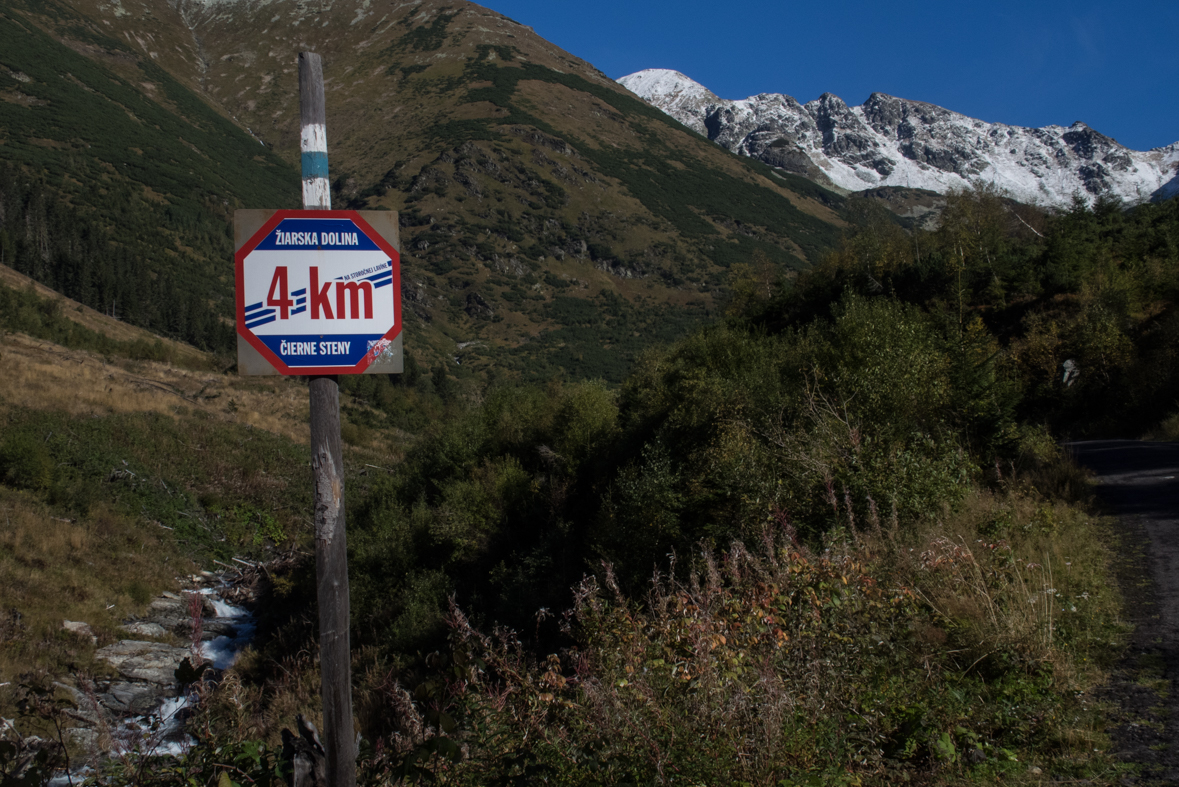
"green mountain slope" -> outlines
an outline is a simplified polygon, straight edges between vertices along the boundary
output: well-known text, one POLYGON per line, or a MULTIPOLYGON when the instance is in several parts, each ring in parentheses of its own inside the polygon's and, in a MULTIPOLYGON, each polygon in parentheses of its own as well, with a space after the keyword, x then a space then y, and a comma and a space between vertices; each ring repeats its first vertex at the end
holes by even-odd
POLYGON ((211 347, 228 342, 222 319, 228 312, 233 283, 225 264, 233 250, 227 222, 234 207, 255 204, 297 205, 297 174, 289 165, 221 115, 160 68, 123 50, 117 42, 74 22, 64 40, 57 40, 11 9, 0 11, 0 246, 0 261, 87 304, 154 330, 211 347))
MULTIPOLYGON (((351 0, 321 5, 140 1, 123 5, 75 0, 70 6, 29 2, 22 15, 60 39, 102 49, 89 60, 118 60, 121 74, 137 68, 150 89, 122 76, 135 99, 120 93, 108 97, 110 104, 195 118, 192 130, 152 121, 175 149, 210 158, 193 190, 224 190, 253 207, 281 207, 286 193, 262 192, 272 175, 290 178, 274 157, 298 164, 297 52, 312 49, 324 56, 330 159, 337 207, 399 210, 403 227, 403 281, 409 349, 425 358, 460 356, 463 374, 495 365, 526 376, 546 376, 562 369, 572 375, 620 379, 632 358, 650 343, 674 338, 715 311, 734 264, 762 254, 784 275, 812 264, 837 237, 841 199, 800 178, 787 179, 727 153, 642 102, 589 65, 556 48, 525 27, 472 3, 427 1, 400 5, 351 0), (231 117, 267 146, 244 159, 235 145, 249 134, 207 138, 231 117), (229 183, 223 173, 240 173, 256 185, 229 183), (207 104, 206 116, 191 108, 194 102, 207 104)), ((162 172, 137 169, 140 155, 125 145, 103 161, 144 182, 165 181, 199 170, 162 146, 144 157, 176 163, 162 172)), ((35 107, 10 102, 9 112, 32 114, 35 107)))

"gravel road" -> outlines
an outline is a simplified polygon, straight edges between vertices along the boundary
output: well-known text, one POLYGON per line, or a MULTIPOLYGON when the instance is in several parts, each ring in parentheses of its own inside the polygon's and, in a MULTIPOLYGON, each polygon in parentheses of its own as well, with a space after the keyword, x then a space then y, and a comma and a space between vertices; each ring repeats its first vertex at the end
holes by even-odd
POLYGON ((1119 708, 1108 730, 1119 758, 1142 765, 1142 780, 1128 778, 1125 783, 1179 785, 1179 694, 1174 690, 1179 676, 1179 443, 1161 443, 1130 440, 1099 440, 1065 444, 1076 461, 1096 474, 1098 497, 1118 519, 1121 541, 1117 564, 1120 586, 1126 601, 1126 615, 1136 627, 1126 656, 1114 670, 1104 696, 1119 708))

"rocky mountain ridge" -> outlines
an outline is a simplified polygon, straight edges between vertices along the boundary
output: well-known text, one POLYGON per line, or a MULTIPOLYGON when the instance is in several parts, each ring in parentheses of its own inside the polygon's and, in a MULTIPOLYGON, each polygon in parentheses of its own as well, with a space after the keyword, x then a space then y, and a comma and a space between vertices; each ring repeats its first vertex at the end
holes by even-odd
POLYGON ((619 84, 721 146, 786 171, 804 175, 821 184, 855 192, 884 186, 923 188, 941 193, 979 183, 992 184, 1021 202, 1059 208, 1069 206, 1077 193, 1087 200, 1114 196, 1130 205, 1179 195, 1179 142, 1149 151, 1133 151, 1079 122, 1067 127, 1026 128, 982 121, 931 104, 874 93, 860 106, 850 106, 830 92, 804 105, 784 94, 766 93, 739 100, 725 100, 679 72, 651 68, 618 79, 619 84))

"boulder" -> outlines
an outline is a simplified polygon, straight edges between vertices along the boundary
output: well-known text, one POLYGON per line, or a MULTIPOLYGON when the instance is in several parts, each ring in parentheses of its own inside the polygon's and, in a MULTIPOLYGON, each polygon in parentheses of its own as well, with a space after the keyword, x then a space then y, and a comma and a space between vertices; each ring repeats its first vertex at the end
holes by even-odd
POLYGON ((163 638, 167 636, 168 632, 165 628, 157 623, 146 621, 134 621, 123 625, 119 627, 124 631, 136 636, 142 637, 163 638))
POLYGON ((97 694, 98 703, 119 716, 145 716, 155 711, 162 699, 172 694, 170 688, 155 684, 123 681, 124 682, 113 682, 97 694))
POLYGON ((482 296, 475 292, 472 292, 467 295, 464 311, 473 319, 490 319, 494 317, 494 312, 491 306, 482 296))
POLYGON ((96 707, 92 699, 77 688, 65 683, 56 681, 52 684, 57 690, 69 696, 73 708, 67 709, 67 715, 84 724, 92 726, 99 725, 102 721, 100 709, 96 707))
MULTIPOLYGON (((180 637, 187 639, 191 634, 192 620, 188 598, 172 598, 167 596, 151 601, 146 614, 142 619, 131 621, 126 625, 133 625, 139 623, 152 623, 180 637)), ((216 610, 210 601, 202 596, 202 616, 206 619, 216 616, 216 610)), ((141 636, 161 636, 153 633, 141 636)))
POLYGON ((224 636, 232 638, 236 636, 237 629, 237 625, 235 621, 231 619, 221 618, 213 618, 202 620, 202 639, 207 641, 214 639, 220 636, 224 636))
POLYGON ((99 750, 101 734, 99 730, 92 727, 76 727, 65 730, 65 736, 68 744, 74 751, 89 752, 93 752, 99 750))
POLYGON ((326 754, 314 724, 300 714, 297 717, 298 736, 284 728, 281 732, 283 747, 281 756, 289 787, 328 787, 328 781, 326 777, 326 754))
POLYGON ((76 621, 63 620, 63 629, 81 637, 89 639, 93 645, 97 643, 97 637, 93 632, 88 623, 76 621))
POLYGON ((146 614, 141 620, 157 624, 169 631, 176 632, 179 628, 188 631, 191 626, 191 617, 185 602, 171 599, 157 598, 150 603, 146 614))
POLYGON ((190 656, 190 649, 154 642, 125 640, 100 649, 96 653, 96 657, 108 662, 123 676, 129 679, 170 687, 176 685, 175 670, 182 661, 190 656))

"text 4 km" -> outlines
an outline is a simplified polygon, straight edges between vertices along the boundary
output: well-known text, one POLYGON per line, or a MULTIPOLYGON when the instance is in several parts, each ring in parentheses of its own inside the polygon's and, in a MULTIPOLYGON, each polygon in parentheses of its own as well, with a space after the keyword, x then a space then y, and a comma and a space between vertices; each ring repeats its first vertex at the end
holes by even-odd
MULTIPOLYGON (((373 319, 373 283, 367 280, 353 281, 328 280, 320 285, 319 267, 313 266, 309 268, 310 278, 310 316, 311 320, 328 319, 348 319, 350 311, 352 319, 373 319), (330 294, 334 286, 335 292, 334 299, 330 294), (334 313, 332 306, 334 300, 334 313)), ((279 319, 283 320, 307 310, 308 288, 289 291, 288 266, 277 266, 274 271, 265 305, 279 309, 279 319)))

